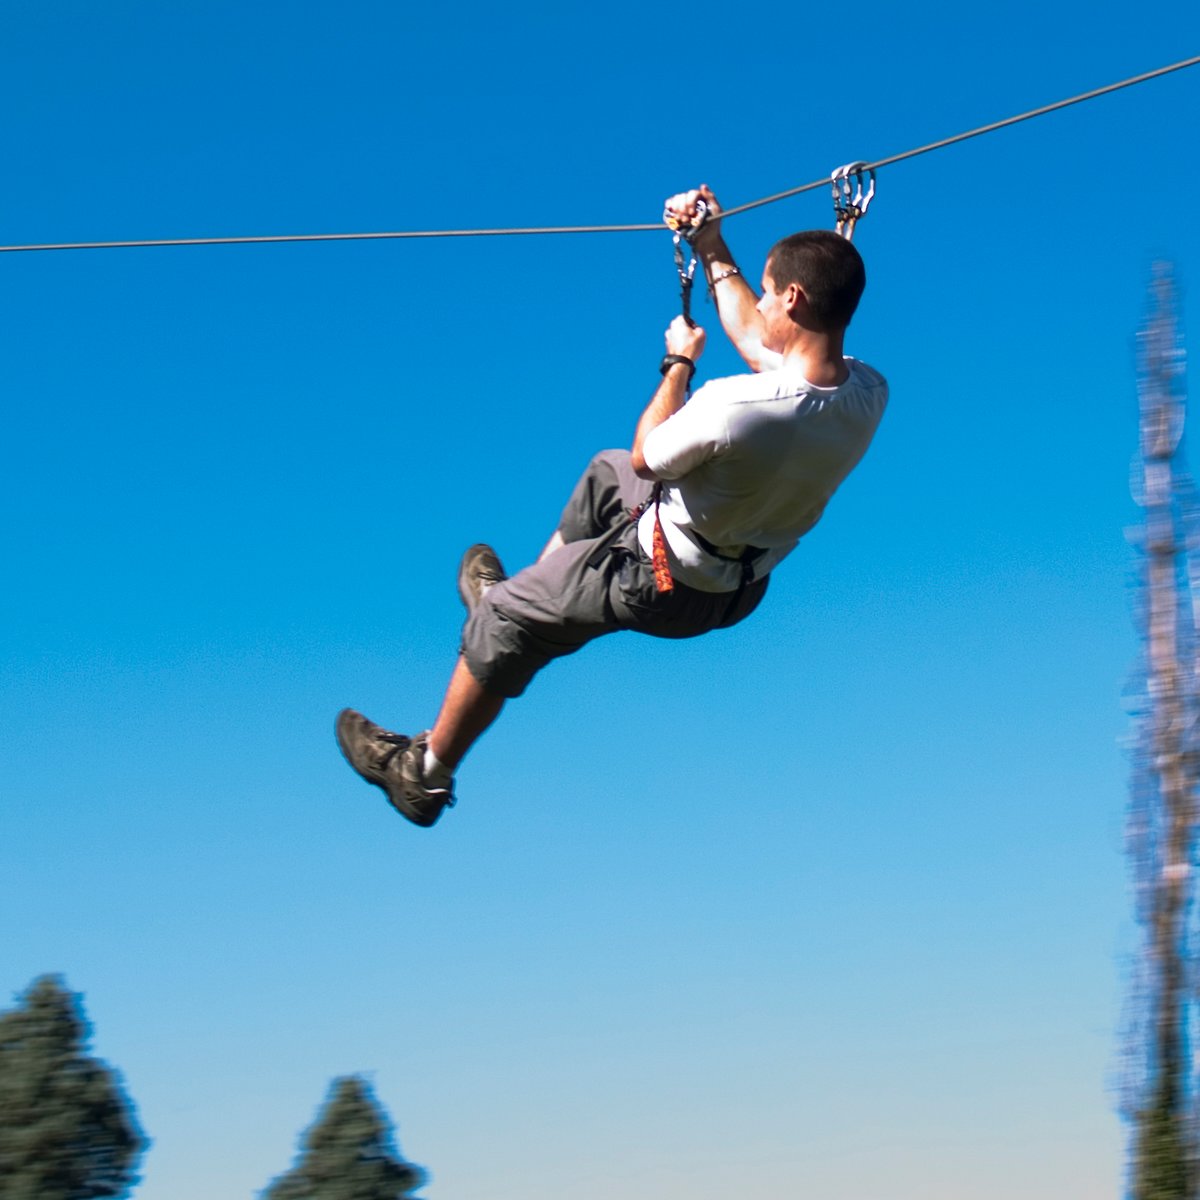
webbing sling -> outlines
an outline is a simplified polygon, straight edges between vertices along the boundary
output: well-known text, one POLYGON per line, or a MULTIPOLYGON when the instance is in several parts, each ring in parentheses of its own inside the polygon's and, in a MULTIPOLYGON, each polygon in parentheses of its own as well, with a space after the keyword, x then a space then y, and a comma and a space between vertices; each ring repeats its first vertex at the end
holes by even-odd
POLYGON ((670 568, 665 537, 661 522, 659 510, 662 492, 662 481, 656 481, 649 497, 635 507, 629 509, 629 520, 633 525, 637 526, 643 514, 652 506, 654 510, 654 525, 652 535, 652 546, 651 561, 657 593, 668 593, 674 590, 674 581, 670 568))

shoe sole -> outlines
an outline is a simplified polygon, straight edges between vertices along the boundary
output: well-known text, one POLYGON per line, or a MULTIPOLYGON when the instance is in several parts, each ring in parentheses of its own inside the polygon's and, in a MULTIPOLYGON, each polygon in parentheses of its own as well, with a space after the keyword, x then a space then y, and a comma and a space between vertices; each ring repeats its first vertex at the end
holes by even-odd
POLYGON ((391 807, 411 823, 423 828, 429 828, 437 821, 445 807, 440 808, 432 817, 414 808, 404 796, 394 796, 381 772, 375 772, 362 768, 355 762, 349 747, 349 735, 356 731, 354 727, 357 721, 367 719, 354 710, 346 708, 339 713, 335 723, 335 735, 340 751, 347 762, 359 777, 383 791, 391 807))

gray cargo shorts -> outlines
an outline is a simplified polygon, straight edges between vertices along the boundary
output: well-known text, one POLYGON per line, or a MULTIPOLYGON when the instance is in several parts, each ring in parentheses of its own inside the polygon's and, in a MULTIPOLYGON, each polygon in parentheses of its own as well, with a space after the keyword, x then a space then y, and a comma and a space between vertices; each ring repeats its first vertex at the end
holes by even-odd
POLYGON ((488 589, 465 623, 461 649, 472 676, 490 693, 512 698, 521 695, 534 675, 552 659, 573 653, 595 638, 624 629, 665 638, 688 638, 738 623, 758 606, 767 587, 767 578, 749 584, 737 593, 706 593, 677 582, 669 594, 656 591, 652 568, 640 546, 630 511, 648 499, 654 485, 633 473, 628 450, 605 450, 595 456, 576 486, 557 527, 565 544, 545 558, 488 589))

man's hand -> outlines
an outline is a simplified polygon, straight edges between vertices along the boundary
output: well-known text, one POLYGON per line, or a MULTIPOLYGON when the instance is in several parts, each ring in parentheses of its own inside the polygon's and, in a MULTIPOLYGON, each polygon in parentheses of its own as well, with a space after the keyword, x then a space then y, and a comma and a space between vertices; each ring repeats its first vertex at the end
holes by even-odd
POLYGON ((676 316, 665 333, 666 354, 679 355, 691 359, 693 363, 697 362, 704 350, 706 339, 705 331, 701 327, 688 324, 682 316, 676 316))
POLYGON ((668 198, 664 205, 664 213, 670 215, 682 226, 694 228, 700 225, 700 231, 696 239, 697 243, 707 243, 719 235, 719 227, 721 208, 717 199, 707 184, 701 184, 699 188, 680 193, 668 198), (700 200, 708 207, 708 214, 702 225, 700 200))

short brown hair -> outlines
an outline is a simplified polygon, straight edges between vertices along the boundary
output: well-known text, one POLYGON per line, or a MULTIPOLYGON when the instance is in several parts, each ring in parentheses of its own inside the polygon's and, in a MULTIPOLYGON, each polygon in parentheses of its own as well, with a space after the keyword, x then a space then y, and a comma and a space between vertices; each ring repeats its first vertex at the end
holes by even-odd
POLYGON ((822 331, 847 327, 854 314, 866 284, 865 266, 861 257, 850 241, 838 234, 828 230, 812 230, 793 234, 777 242, 768 254, 766 269, 778 291, 793 283, 799 285, 805 293, 814 320, 822 331))

